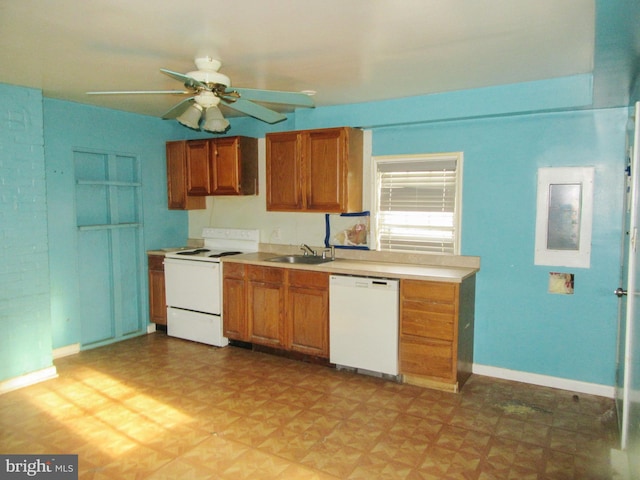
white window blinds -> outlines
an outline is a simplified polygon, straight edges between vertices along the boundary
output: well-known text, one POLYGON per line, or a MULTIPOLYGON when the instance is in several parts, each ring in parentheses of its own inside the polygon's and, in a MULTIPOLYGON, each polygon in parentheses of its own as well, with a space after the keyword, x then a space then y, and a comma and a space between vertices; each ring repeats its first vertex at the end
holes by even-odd
POLYGON ((444 154, 440 155, 428 155, 410 158, 406 157, 389 158, 380 156, 376 161, 377 191, 376 228, 377 243, 380 250, 412 251, 448 254, 458 253, 459 210, 458 205, 459 171, 461 154, 444 154))

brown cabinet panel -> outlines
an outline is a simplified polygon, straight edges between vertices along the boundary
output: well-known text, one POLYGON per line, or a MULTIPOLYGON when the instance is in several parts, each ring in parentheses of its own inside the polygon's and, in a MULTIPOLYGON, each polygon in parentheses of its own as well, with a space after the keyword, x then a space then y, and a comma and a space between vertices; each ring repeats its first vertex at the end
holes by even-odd
POLYGON ((249 315, 250 337, 252 342, 273 347, 279 347, 283 345, 284 341, 284 285, 280 284, 266 283, 251 281, 249 283, 249 315))
POLYGON ((283 132, 285 133, 270 134, 266 135, 266 170, 267 192, 267 211, 293 211, 303 209, 302 185, 303 177, 300 146, 301 142, 296 132, 283 132))
POLYGON ((187 191, 188 195, 198 195, 203 196, 210 195, 211 191, 211 186, 210 182, 211 176, 211 166, 209 150, 210 149, 209 142, 205 140, 186 141, 187 180, 187 191))
POLYGON ((453 304, 456 302, 457 290, 456 284, 440 282, 418 281, 405 281, 403 291, 403 298, 408 299, 416 299, 424 303, 444 303, 453 304))
POLYGON ((210 140, 211 176, 211 195, 252 195, 258 193, 258 165, 257 139, 245 137, 227 137, 210 140))
POLYGON ((426 337, 443 340, 452 341, 454 338, 454 326, 455 318, 452 316, 429 312, 424 312, 412 310, 404 310, 403 317, 401 323, 401 333, 405 335, 410 335, 426 337))
POLYGON ((244 279, 229 278, 225 276, 223 280, 223 328, 224 336, 230 339, 245 341, 249 340, 246 310, 246 292, 244 279))
POLYGON ((289 270, 288 273, 289 281, 289 285, 294 286, 298 286, 306 288, 314 288, 327 289, 329 286, 329 275, 323 273, 301 270, 289 270))
POLYGON ((197 196, 191 196, 187 194, 187 171, 186 148, 186 141, 166 142, 167 180, 168 208, 174 210, 206 209, 206 201, 205 197, 197 196))
POLYGON ((149 305, 150 321, 155 324, 166 325, 167 323, 166 300, 164 267, 163 262, 165 257, 161 255, 148 255, 148 272, 149 294, 149 305))
POLYGON ((286 325, 287 337, 287 346, 291 350, 324 358, 329 358, 329 347, 328 343, 329 331, 329 275, 325 273, 297 270, 288 270, 289 285, 287 291, 287 321, 286 325))
POLYGON ((282 268, 272 267, 266 267, 251 265, 247 265, 247 277, 250 282, 260 282, 271 283, 284 284, 286 270, 282 268))
POLYGON ((306 182, 307 186, 306 197, 306 210, 315 210, 325 212, 339 211, 346 202, 346 192, 345 171, 347 166, 344 160, 347 154, 343 131, 334 129, 325 131, 311 131, 306 138, 305 145, 306 182))
POLYGON ((405 339, 402 344, 403 354, 400 361, 400 366, 402 373, 422 375, 449 382, 455 382, 456 378, 453 355, 454 353, 450 342, 442 342, 412 339, 405 339))

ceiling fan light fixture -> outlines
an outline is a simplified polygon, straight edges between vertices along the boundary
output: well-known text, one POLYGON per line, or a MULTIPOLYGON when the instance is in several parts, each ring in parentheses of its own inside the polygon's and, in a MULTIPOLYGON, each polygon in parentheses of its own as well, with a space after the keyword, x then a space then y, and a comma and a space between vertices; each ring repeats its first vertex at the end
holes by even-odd
POLYGON ((183 125, 196 130, 200 130, 199 126, 200 120, 202 116, 203 109, 198 103, 193 103, 180 115, 175 119, 183 125))
POLYGON ((223 116, 221 110, 216 106, 208 107, 205 113, 205 122, 203 126, 203 130, 211 132, 220 133, 226 131, 230 124, 223 116))

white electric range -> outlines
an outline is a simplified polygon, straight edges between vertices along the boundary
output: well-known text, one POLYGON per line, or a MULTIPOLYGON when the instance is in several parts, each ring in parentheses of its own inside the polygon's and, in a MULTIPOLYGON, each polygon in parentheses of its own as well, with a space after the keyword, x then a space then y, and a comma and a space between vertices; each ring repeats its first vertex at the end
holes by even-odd
POLYGON ((220 259, 225 256, 259 251, 259 230, 245 229, 204 228, 202 233, 203 241, 202 247, 172 251, 165 254, 164 264, 167 311, 167 335, 221 347, 228 345, 228 339, 223 335, 222 312, 222 271, 220 259))

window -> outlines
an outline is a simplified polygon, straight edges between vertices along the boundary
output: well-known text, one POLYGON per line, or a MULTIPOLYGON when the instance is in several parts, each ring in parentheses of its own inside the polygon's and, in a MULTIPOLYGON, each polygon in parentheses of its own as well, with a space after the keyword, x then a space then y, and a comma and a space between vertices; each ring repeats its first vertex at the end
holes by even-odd
POLYGON ((445 254, 460 254, 460 234, 462 175, 462 152, 451 153, 398 156, 374 157, 375 193, 373 224, 375 242, 378 250, 406 251, 445 254))

